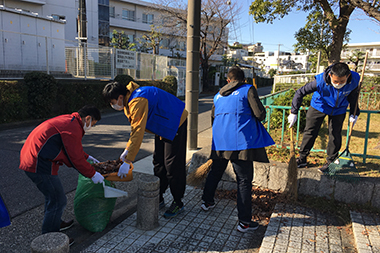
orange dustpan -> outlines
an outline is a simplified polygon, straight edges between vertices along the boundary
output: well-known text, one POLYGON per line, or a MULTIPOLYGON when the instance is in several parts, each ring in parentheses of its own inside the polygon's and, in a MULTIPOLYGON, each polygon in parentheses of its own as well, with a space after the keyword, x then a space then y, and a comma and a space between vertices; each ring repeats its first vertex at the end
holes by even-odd
POLYGON ((126 177, 124 177, 121 179, 118 175, 117 176, 118 172, 115 172, 104 174, 101 175, 107 180, 112 181, 120 181, 124 182, 133 180, 133 176, 132 172, 133 168, 133 164, 131 162, 130 164, 130 169, 126 177))

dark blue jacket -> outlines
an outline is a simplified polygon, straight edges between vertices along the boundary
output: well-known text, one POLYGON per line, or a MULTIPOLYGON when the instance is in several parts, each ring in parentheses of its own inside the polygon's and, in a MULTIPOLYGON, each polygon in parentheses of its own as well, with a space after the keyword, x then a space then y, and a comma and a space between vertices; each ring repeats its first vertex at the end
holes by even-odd
MULTIPOLYGON (((331 65, 322 73, 315 76, 315 80, 305 85, 297 90, 293 99, 291 111, 293 114, 297 114, 302 103, 303 97, 314 92, 311 102, 311 106, 317 110, 328 115, 337 115, 344 114, 346 111, 349 104, 350 106, 350 114, 354 114, 354 111, 358 97, 358 86, 360 78, 359 74, 353 71, 347 81, 346 85, 340 89, 335 89, 331 83, 329 74, 331 69, 331 65)), ((356 115, 360 114, 359 108, 357 108, 356 115)))

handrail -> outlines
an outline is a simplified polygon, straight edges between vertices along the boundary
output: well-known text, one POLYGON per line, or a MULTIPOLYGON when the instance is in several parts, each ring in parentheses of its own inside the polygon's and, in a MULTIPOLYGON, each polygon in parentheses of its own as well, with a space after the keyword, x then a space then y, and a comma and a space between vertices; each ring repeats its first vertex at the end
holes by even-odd
MULTIPOLYGON (((281 140, 280 145, 276 144, 274 145, 277 147, 283 148, 284 135, 285 131, 286 123, 287 121, 285 117, 286 113, 286 110, 290 111, 291 106, 266 105, 265 105, 264 105, 266 109, 267 113, 266 124, 267 122, 267 130, 270 134, 270 123, 272 111, 275 109, 282 109, 282 119, 281 140)), ((370 119, 371 114, 375 114, 380 113, 380 111, 366 110, 360 110, 361 114, 367 114, 367 119, 365 136, 364 143, 363 154, 355 153, 351 153, 351 155, 356 156, 363 158, 363 163, 365 163, 367 158, 380 159, 380 156, 370 155, 367 154, 368 142, 369 133, 370 119)), ((297 122, 296 129, 297 129, 296 134, 296 148, 300 149, 297 144, 299 140, 299 136, 300 132, 299 130, 300 124, 300 114, 302 110, 308 111, 309 107, 301 107, 298 112, 297 122)), ((313 149, 310 151, 317 152, 326 152, 326 149, 313 149)), ((348 138, 349 126, 349 125, 348 124, 347 134, 348 138)), ((348 139, 347 137, 346 146, 348 139)), ((349 112, 349 109, 346 110, 349 112)))

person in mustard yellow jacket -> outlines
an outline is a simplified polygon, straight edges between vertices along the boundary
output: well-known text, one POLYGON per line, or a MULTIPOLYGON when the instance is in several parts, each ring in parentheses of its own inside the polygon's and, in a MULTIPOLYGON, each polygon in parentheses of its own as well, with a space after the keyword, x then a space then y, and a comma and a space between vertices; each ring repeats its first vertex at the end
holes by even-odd
POLYGON ((174 200, 169 208, 165 212, 164 217, 169 218, 177 216, 184 209, 182 200, 186 186, 186 151, 187 129, 187 117, 188 113, 185 109, 185 103, 173 95, 163 90, 156 87, 147 86, 141 87, 133 81, 126 86, 116 82, 111 82, 106 85, 103 90, 103 96, 107 103, 110 103, 112 108, 119 111, 123 110, 131 125, 131 133, 125 149, 122 153, 120 157, 124 162, 120 167, 117 175, 122 178, 128 174, 130 168, 130 164, 134 161, 139 150, 144 136, 144 132, 149 132, 155 134, 155 147, 153 157, 154 171, 154 175, 160 178, 160 208, 164 208, 165 204, 163 194, 169 186, 174 200))

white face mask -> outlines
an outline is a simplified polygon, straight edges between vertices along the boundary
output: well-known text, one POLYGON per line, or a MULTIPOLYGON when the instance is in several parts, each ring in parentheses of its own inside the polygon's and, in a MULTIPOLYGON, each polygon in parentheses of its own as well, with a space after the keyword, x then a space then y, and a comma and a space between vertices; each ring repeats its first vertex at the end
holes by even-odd
POLYGON ((85 122, 85 124, 84 124, 83 128, 85 132, 91 129, 92 125, 91 126, 92 122, 92 118, 90 118, 90 122, 88 127, 85 122))
POLYGON ((116 110, 119 111, 123 110, 124 106, 122 106, 118 105, 118 99, 115 104, 111 104, 111 107, 116 110))
POLYGON ((346 83, 340 84, 334 84, 332 81, 331 84, 332 84, 334 88, 339 89, 340 89, 346 85, 346 83))

